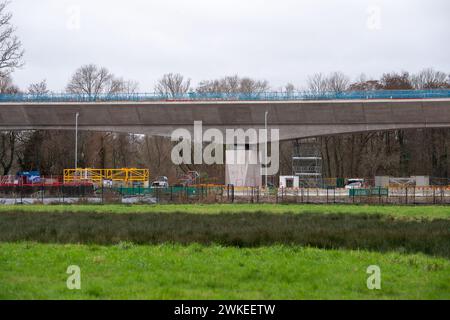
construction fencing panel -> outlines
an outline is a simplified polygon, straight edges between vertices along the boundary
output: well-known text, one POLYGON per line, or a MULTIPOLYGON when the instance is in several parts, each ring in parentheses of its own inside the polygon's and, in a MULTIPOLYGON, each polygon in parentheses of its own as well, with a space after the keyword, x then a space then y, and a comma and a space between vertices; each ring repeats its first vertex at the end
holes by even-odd
POLYGON ((20 185, 16 186, 0 186, 0 204, 47 204, 70 203, 94 203, 99 202, 99 194, 97 193, 92 185, 63 185, 57 186, 20 185))
POLYGON ((164 188, 145 188, 140 186, 128 187, 115 187, 95 186, 91 184, 82 185, 63 184, 61 185, 28 185, 0 186, 0 204, 66 204, 89 203, 103 204, 110 203, 138 204, 175 203, 292 203, 315 204, 390 204, 413 205, 428 204, 445 205, 450 204, 450 187, 446 186, 418 187, 391 187, 387 188, 371 187, 350 189, 333 187, 321 188, 276 188, 236 187, 232 185, 213 185, 175 186, 164 188))

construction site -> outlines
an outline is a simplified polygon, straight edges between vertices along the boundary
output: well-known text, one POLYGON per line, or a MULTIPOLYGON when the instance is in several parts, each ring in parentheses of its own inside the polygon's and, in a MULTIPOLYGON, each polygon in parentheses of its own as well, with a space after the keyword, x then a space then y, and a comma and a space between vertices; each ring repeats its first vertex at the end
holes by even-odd
POLYGON ((384 176, 378 176, 373 179, 355 178, 323 178, 321 170, 321 158, 313 143, 307 140, 304 144, 294 143, 294 155, 292 159, 292 175, 274 177, 279 180, 266 186, 236 186, 232 184, 213 184, 202 180, 199 172, 191 171, 179 176, 177 181, 171 182, 164 176, 152 176, 148 169, 129 168, 113 169, 99 169, 87 168, 65 169, 62 176, 41 176, 39 171, 19 172, 15 175, 0 176, 0 203, 5 204, 112 203, 240 203, 353 203, 402 204, 450 204, 450 180, 423 176, 403 178, 384 176))
MULTIPOLYGON (((180 171, 176 178, 170 179, 164 175, 151 173, 148 168, 72 168, 64 169, 61 175, 43 175, 38 171, 20 171, 13 175, 0 176, 0 204, 9 204, 108 203, 140 203, 144 204, 167 203, 349 203, 404 204, 450 204, 450 179, 425 176, 397 177, 389 176, 339 178, 325 178, 321 149, 316 138, 292 140, 291 172, 287 175, 265 176, 258 173, 263 170, 260 164, 247 164, 226 166, 226 171, 234 173, 227 175, 226 183, 218 183, 216 178, 208 177, 206 173, 194 171, 180 171)), ((250 148, 243 148, 229 151, 242 157, 255 156, 257 151, 250 148)))

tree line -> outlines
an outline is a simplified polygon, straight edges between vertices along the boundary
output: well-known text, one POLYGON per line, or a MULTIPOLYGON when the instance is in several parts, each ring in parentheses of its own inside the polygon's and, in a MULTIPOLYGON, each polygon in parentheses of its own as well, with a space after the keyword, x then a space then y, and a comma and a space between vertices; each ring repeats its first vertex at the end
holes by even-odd
MULTIPOLYGON (((449 129, 412 129, 327 136, 316 138, 322 154, 324 177, 371 177, 384 174, 397 176, 424 175, 449 178, 450 171, 449 150, 450 146, 449 129)), ((197 170, 210 182, 223 183, 224 171, 222 166, 183 165, 175 167, 170 160, 171 142, 168 138, 106 132, 79 132, 79 167, 105 168, 138 167, 150 168, 152 175, 166 175, 172 180, 182 173, 191 170, 197 170)), ((63 169, 74 167, 74 132, 36 130, 23 132, 12 131, 0 132, 0 175, 12 174, 20 170, 38 170, 45 175, 62 175, 63 169)), ((450 87, 450 74, 429 68, 413 74, 404 71, 384 73, 379 79, 369 78, 363 74, 353 81, 341 71, 328 74, 318 73, 309 76, 305 86, 300 88, 291 83, 285 84, 283 91, 307 90, 313 93, 376 90, 441 89, 450 87)), ((258 93, 272 90, 269 81, 236 75, 200 81, 197 86, 193 86, 191 80, 178 73, 169 73, 162 76, 155 85, 154 92, 173 96, 193 91, 201 93, 258 93)), ((87 63, 74 71, 65 88, 66 93, 95 95, 114 93, 139 93, 139 83, 115 75, 106 68, 87 63)), ((11 22, 11 14, 6 11, 7 1, 0 5, 0 94, 11 94, 23 92, 13 82, 12 73, 23 65, 24 51, 11 22)), ((292 141, 283 141, 280 148, 281 174, 292 174, 292 141)), ((45 79, 40 82, 30 84, 24 93, 45 94, 50 93, 45 79)))

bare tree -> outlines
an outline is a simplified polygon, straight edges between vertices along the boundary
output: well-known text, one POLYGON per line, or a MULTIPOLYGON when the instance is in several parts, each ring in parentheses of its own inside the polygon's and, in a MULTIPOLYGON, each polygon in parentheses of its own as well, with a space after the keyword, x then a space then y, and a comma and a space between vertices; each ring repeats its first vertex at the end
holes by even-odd
POLYGON ((43 80, 40 82, 30 84, 28 88, 28 92, 29 94, 40 95, 44 95, 49 93, 49 89, 48 91, 47 86, 46 80, 43 80))
POLYGON ((238 93, 240 84, 239 86, 240 78, 236 75, 234 76, 228 76, 220 79, 210 80, 205 80, 200 82, 198 87, 197 87, 196 91, 200 93, 238 93))
POLYGON ((117 78, 104 67, 99 67, 93 64, 89 64, 78 68, 72 76, 65 90, 70 93, 85 94, 95 97, 100 94, 104 94, 117 93, 123 91, 123 80, 117 78))
POLYGON ((2 175, 8 175, 11 169, 14 160, 16 147, 16 143, 18 138, 18 133, 14 131, 9 131, 7 132, 0 132, 0 164, 2 168, 2 175))
POLYGON ((367 79, 366 75, 365 74, 361 74, 356 80, 356 81, 349 85, 349 86, 348 90, 353 91, 369 91, 378 90, 382 89, 382 87, 378 80, 371 79, 367 79))
POLYGON ((268 81, 264 80, 257 80, 246 77, 241 78, 236 75, 232 76, 227 76, 220 79, 209 80, 201 81, 199 85, 196 90, 197 92, 202 93, 261 93, 269 90, 270 88, 268 81))
POLYGON ((122 87, 120 91, 121 93, 134 94, 139 92, 139 83, 135 81, 131 80, 125 80, 121 79, 122 83, 122 87))
POLYGON ((316 73, 308 77, 307 82, 307 86, 309 90, 313 93, 319 94, 324 93, 328 91, 328 84, 327 79, 325 75, 321 73, 316 73))
POLYGON ((417 74, 411 77, 411 81, 415 89, 435 89, 448 88, 449 84, 446 82, 447 76, 444 72, 436 71, 432 68, 428 68, 421 71, 417 74))
POLYGON ((66 90, 70 93, 74 93, 92 95, 94 96, 104 92, 108 86, 112 86, 110 84, 113 78, 113 77, 106 68, 99 68, 93 64, 88 64, 90 65, 85 65, 76 70, 68 84, 66 90))
POLYGON ((135 81, 129 80, 125 80, 122 78, 115 78, 113 77, 111 81, 106 88, 106 93, 118 93, 131 94, 138 93, 139 89, 139 83, 135 81))
MULTIPOLYGON (((13 131, 7 131, 3 132, 0 132, 0 166, 2 167, 3 175, 8 175, 10 171, 14 161, 17 141, 19 136, 19 132, 13 131)), ((0 94, 15 94, 19 93, 18 87, 13 84, 12 78, 8 75, 4 75, 0 77, 0 94)))
POLYGON ((157 83, 155 87, 155 91, 160 94, 163 95, 174 97, 187 93, 190 89, 190 79, 185 79, 183 75, 170 73, 164 75, 157 83))
POLYGON ((0 73, 4 75, 8 75, 12 73, 15 69, 21 67, 23 64, 23 60, 24 50, 22 49, 22 45, 18 38, 15 34, 16 28, 11 24, 12 14, 5 11, 10 1, 5 1, 0 4, 0 73))
POLYGON ((347 90, 348 89, 350 80, 349 79, 346 75, 341 72, 333 72, 328 76, 327 81, 328 91, 336 93, 339 93, 347 90))
POLYGON ((413 89, 412 83, 411 82, 411 78, 408 72, 404 71, 400 73, 393 72, 389 73, 384 73, 380 79, 380 83, 382 87, 382 89, 389 90, 408 90, 413 89))
MULTIPOLYGON (((51 172, 51 164, 53 161, 49 160, 56 155, 54 149, 52 153, 45 152, 45 141, 55 141, 56 136, 50 134, 44 130, 33 130, 35 131, 26 132, 21 135, 18 140, 22 147, 16 152, 19 165, 24 170, 38 170, 45 174, 51 172)), ((38 95, 36 96, 44 95, 49 93, 47 86, 46 80, 42 80, 42 81, 30 84, 27 91, 29 94, 38 95)))
MULTIPOLYGON (((10 1, 4 1, 0 3, 0 93, 5 94, 15 94, 19 93, 19 88, 13 84, 10 74, 17 68, 23 66, 23 60, 24 50, 22 49, 22 45, 15 33, 16 29, 11 23, 12 15, 11 13, 5 11, 10 1)), ((8 175, 13 165, 17 149, 17 142, 20 136, 20 133, 15 131, 9 131, 5 132, 0 132, 0 163, 4 175, 8 175)))
POLYGON ((256 80, 246 77, 241 79, 240 84, 240 92, 243 93, 262 93, 270 89, 268 82, 269 81, 263 80, 256 80))
POLYGON ((5 75, 1 76, 0 74, 0 93, 3 94, 15 94, 19 93, 20 90, 19 89, 17 86, 13 84, 13 81, 10 75, 5 75))
POLYGON ((219 85, 225 92, 232 93, 236 93, 240 92, 240 78, 236 75, 232 76, 227 76, 223 78, 218 80, 219 81, 219 85))
POLYGON ((327 75, 321 73, 317 73, 312 75, 308 77, 307 84, 309 89, 312 93, 321 94, 328 92, 339 93, 345 91, 349 88, 349 83, 350 81, 348 77, 341 72, 334 72, 327 75))
POLYGON ((285 89, 284 87, 285 91, 289 94, 292 94, 296 89, 294 85, 292 83, 288 83, 285 87, 285 89))
MULTIPOLYGON (((122 157, 122 160, 118 161, 118 155, 126 155, 131 154, 131 147, 133 147, 132 136, 127 134, 122 135, 113 133, 97 132, 92 133, 86 132, 82 132, 79 139, 80 143, 80 152, 81 156, 79 159, 81 165, 105 167, 114 163, 120 162, 124 163, 128 162, 128 158, 122 157), (120 153, 116 147, 118 141, 124 145, 120 147, 120 153), (128 152, 123 151, 128 148, 128 152)), ((101 94, 134 93, 138 90, 138 83, 131 81, 126 81, 122 78, 116 77, 105 68, 97 66, 93 64, 88 64, 77 69, 71 78, 66 88, 68 93, 86 94, 91 97, 95 97, 101 94)))

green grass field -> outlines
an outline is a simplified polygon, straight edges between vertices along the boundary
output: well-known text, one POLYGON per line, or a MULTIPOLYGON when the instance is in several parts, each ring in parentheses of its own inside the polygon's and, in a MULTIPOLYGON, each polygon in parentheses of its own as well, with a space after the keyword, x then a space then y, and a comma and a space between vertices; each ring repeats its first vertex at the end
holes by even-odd
POLYGON ((336 206, 294 205, 168 205, 146 206, 55 205, 51 206, 0 206, 0 299, 291 299, 450 299, 450 207, 440 206, 409 207, 405 206, 364 206, 340 205, 336 206), (69 290, 66 286, 66 270, 69 265, 78 265, 81 269, 82 290, 69 290), (369 265, 378 265, 381 269, 381 290, 369 290, 366 285, 367 276, 366 270, 369 265))
POLYGON ((136 246, 125 243, 109 247, 93 245, 48 245, 28 243, 0 245, 0 266, 1 270, 0 299, 216 299, 436 299, 450 299, 450 284, 449 279, 450 265, 448 259, 428 257, 424 255, 406 255, 398 253, 383 254, 363 251, 322 250, 310 248, 278 246, 254 248, 243 248, 194 245, 184 246, 178 245, 136 246), (382 290, 369 290, 366 285, 366 268, 374 264, 381 266, 382 290), (70 291, 66 287, 66 270, 69 265, 78 265, 81 269, 81 290, 70 291))

